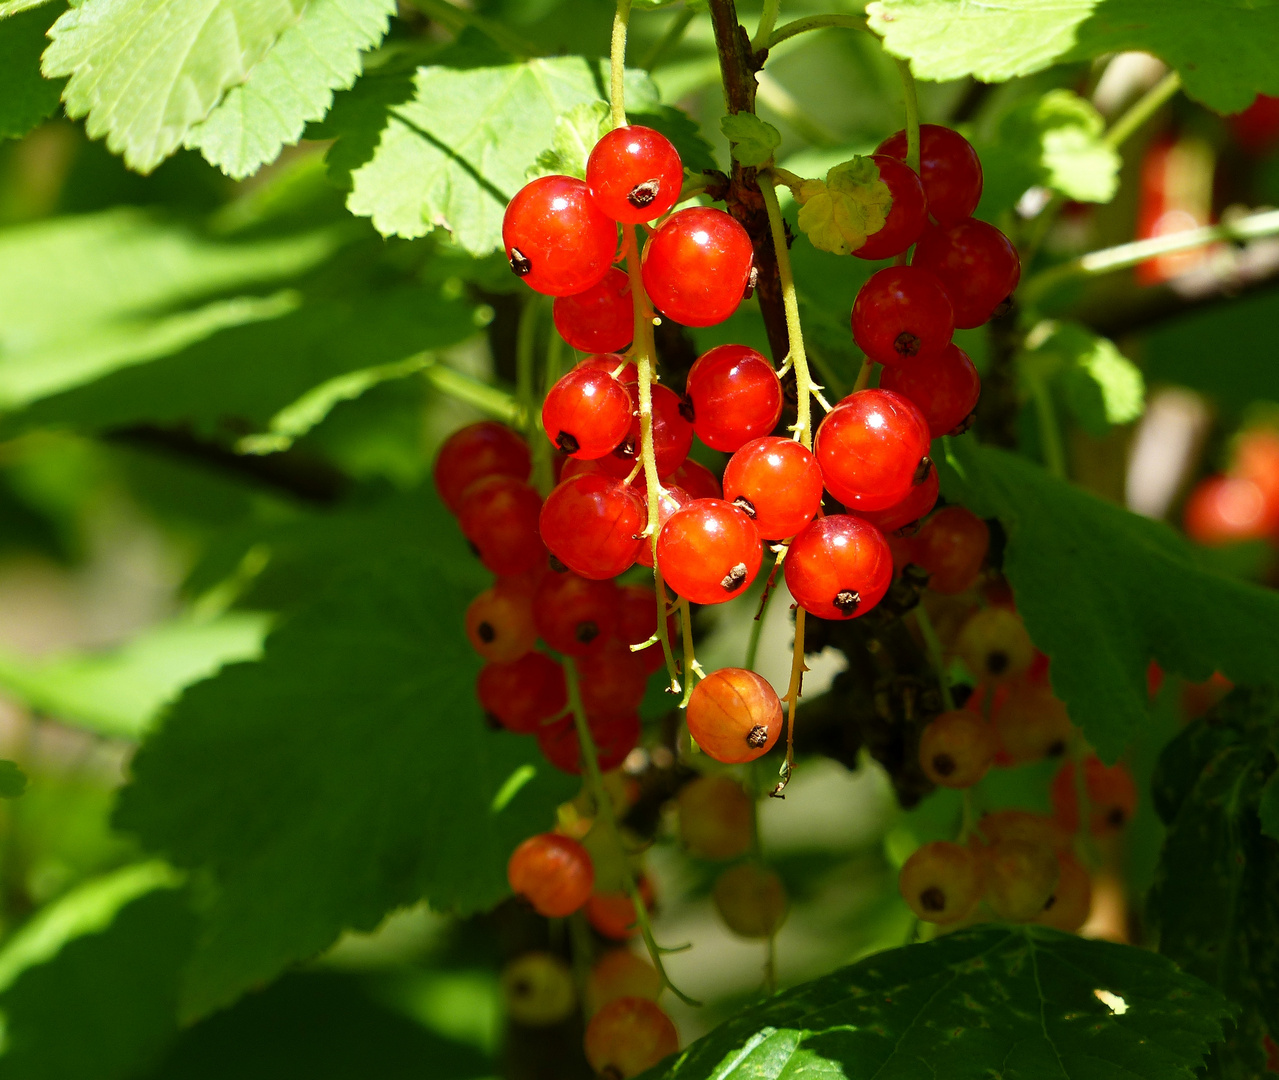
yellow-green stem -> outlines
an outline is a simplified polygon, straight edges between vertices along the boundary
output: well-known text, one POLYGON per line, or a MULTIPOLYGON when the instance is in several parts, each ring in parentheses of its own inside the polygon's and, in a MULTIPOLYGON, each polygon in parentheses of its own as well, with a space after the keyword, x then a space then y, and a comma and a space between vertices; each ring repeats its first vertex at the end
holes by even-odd
POLYGON ((780 0, 764 0, 763 8, 757 31, 751 43, 752 50, 757 52, 767 47, 772 36, 780 8, 780 0))
POLYGON ((1174 70, 1169 72, 1121 115, 1106 132, 1103 138, 1105 143, 1113 149, 1117 148, 1133 134, 1163 105, 1174 96, 1181 87, 1181 79, 1179 73, 1174 70))
POLYGON ((873 371, 873 363, 867 358, 865 358, 859 371, 854 387, 854 392, 861 390, 866 389, 869 384, 873 371))
POLYGON ((612 30, 610 54, 610 101, 612 121, 615 128, 625 126, 627 122, 624 101, 624 73, 628 23, 631 7, 631 0, 617 0, 612 30))
POLYGON ((920 124, 917 89, 909 61, 902 59, 895 59, 902 80, 905 103, 905 129, 907 136, 907 157, 906 162, 917 174, 920 169, 921 160, 920 137, 920 124))
POLYGON ((783 41, 802 33, 825 28, 847 28, 869 32, 865 16, 846 14, 820 14, 800 18, 792 21, 773 31, 768 40, 768 48, 771 49, 783 41))
POLYGON ((684 691, 680 705, 681 709, 687 707, 697 677, 701 676, 695 657, 694 644, 691 623, 691 609, 687 599, 682 597, 678 601, 682 638, 682 649, 684 684, 684 691))
POLYGON ((786 700, 788 704, 787 727, 787 749, 781 779, 770 795, 774 797, 784 797, 783 792, 790 780, 794 767, 793 748, 794 721, 798 702, 801 695, 803 673, 805 669, 804 660, 805 608, 796 606, 795 641, 793 652, 790 679, 786 700))

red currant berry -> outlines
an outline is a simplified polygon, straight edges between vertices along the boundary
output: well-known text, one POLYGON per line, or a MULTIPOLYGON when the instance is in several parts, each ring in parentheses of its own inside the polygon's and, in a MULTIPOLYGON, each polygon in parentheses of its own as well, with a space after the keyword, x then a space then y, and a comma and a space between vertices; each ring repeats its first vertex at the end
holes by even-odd
POLYGON ((808 613, 824 619, 843 620, 859 617, 876 606, 892 582, 893 562, 887 541, 879 530, 862 519, 849 515, 831 515, 812 522, 792 540, 784 565, 786 584, 795 600, 808 613))
POLYGON ((647 127, 632 125, 613 129, 600 139, 590 153, 586 169, 586 180, 596 204, 609 217, 621 223, 636 224, 652 221, 668 212, 678 201, 683 182, 683 167, 678 152, 665 136, 647 127))
POLYGON ((1219 476, 1206 477, 1195 486, 1183 510, 1183 525, 1188 536, 1200 544, 1214 546, 1240 541, 1261 539, 1274 534, 1279 527, 1279 499, 1269 499, 1263 487, 1246 476, 1219 476))
POLYGON ((881 389, 855 391, 826 416, 817 432, 814 449, 827 490, 852 511, 883 510, 905 499, 912 488, 926 481, 933 465, 928 455, 930 438, 927 424, 919 410, 903 396, 881 389))
POLYGON ((638 496, 630 489, 606 476, 581 475, 562 482, 551 492, 541 510, 540 529, 543 542, 561 562, 583 578, 602 579, 615 577, 633 565, 643 545, 640 534, 646 524, 646 512, 638 496))
POLYGON ((701 858, 718 860, 738 858, 750 851, 754 844, 755 801, 735 779, 724 775, 707 775, 693 780, 680 789, 677 798, 680 835, 686 851, 701 858))
POLYGON ((712 899, 717 912, 730 930, 741 937, 763 939, 772 937, 785 919, 788 908, 788 897, 783 883, 775 872, 750 862, 742 862, 722 872, 712 888, 712 899))
POLYGON ((587 1015, 597 1012, 610 1002, 626 997, 638 997, 656 1001, 664 988, 662 978, 648 960, 625 948, 614 948, 603 954, 591 970, 587 991, 587 1015))
POLYGON ((691 459, 686 461, 670 475, 669 480, 672 485, 680 487, 695 499, 712 498, 717 499, 722 497, 722 488, 719 480, 711 470, 691 459))
POLYGON ((598 460, 586 460, 578 458, 563 458, 563 464, 558 473, 557 483, 562 483, 575 477, 585 475, 608 476, 599 465, 598 460))
POLYGON ((648 240, 644 250, 642 272, 644 287, 656 308, 667 317, 688 327, 712 326, 725 320, 737 309, 750 283, 754 252, 746 230, 728 214, 715 208, 692 207, 671 215, 648 240))
MULTIPOLYGON (((982 192, 983 178, 981 164, 973 147, 956 131, 939 125, 923 124, 920 131, 920 172, 929 212, 933 218, 944 226, 954 224, 971 215, 977 206, 982 192)), ((907 154, 907 137, 905 131, 899 131, 881 144, 875 153, 905 161, 907 154)))
POLYGON ((513 272, 536 291, 554 296, 577 295, 602 281, 616 256, 618 242, 617 225, 596 206, 585 182, 569 176, 550 175, 535 179, 519 191, 507 206, 503 221, 503 244, 513 272))
POLYGON ((532 617, 531 593, 527 590, 499 582, 472 599, 465 614, 465 630, 469 641, 480 656, 491 662, 507 662, 516 660, 534 648, 537 636, 532 617))
MULTIPOLYGON (((652 434, 655 460, 659 477, 666 478, 685 461, 691 448, 693 436, 692 411, 686 400, 665 386, 653 385, 652 390, 652 434)), ((634 410, 629 431, 610 455, 600 459, 600 467, 610 475, 620 478, 628 476, 639 459, 641 443, 641 425, 638 413, 638 384, 627 384, 634 410)))
POLYGON ((962 433, 967 427, 980 396, 980 378, 973 363, 965 352, 952 343, 937 357, 916 358, 913 362, 886 367, 881 374, 879 387, 901 394, 913 402, 926 417, 932 437, 962 433))
POLYGON ((1056 889, 1059 869, 1056 853, 1051 847, 1025 840, 1009 839, 999 841, 984 849, 978 849, 983 871, 985 900, 997 917, 1004 921, 1023 922, 1036 918, 1042 912, 1056 889))
POLYGON ((1092 897, 1092 885, 1089 873, 1074 855, 1060 850, 1056 855, 1058 862, 1058 882, 1044 909, 1033 919, 1037 923, 1070 933, 1078 932, 1086 922, 1090 913, 1092 897))
MULTIPOLYGON (((621 598, 617 605, 617 618, 616 633, 617 639, 628 646, 641 645, 653 638, 657 631, 657 600, 655 592, 652 588, 640 585, 628 585, 621 588, 621 598)), ((664 654, 660 644, 654 643, 634 654, 644 659, 646 672, 651 673, 665 666, 664 654)), ((676 638, 677 625, 674 616, 670 615, 667 620, 668 640, 674 642, 676 638)))
POLYGON ((632 393, 630 386, 638 381, 638 371, 634 362, 624 361, 620 355, 613 353, 605 353, 591 356, 581 361, 576 367, 581 368, 593 368, 604 371, 612 375, 627 388, 628 393, 632 393))
POLYGON ((634 316, 631 290, 627 273, 613 266, 598 284, 580 293, 559 297, 554 302, 552 312, 554 324, 561 336, 572 348, 589 353, 612 353, 626 348, 633 339, 634 316))
POLYGON ((694 428, 700 440, 714 449, 732 453, 749 440, 770 434, 780 418, 783 402, 781 384, 770 363, 755 350, 739 345, 721 345, 710 350, 697 359, 689 371, 686 391, 694 410, 694 428))
POLYGON ((528 446, 516 432, 495 421, 482 421, 457 430, 443 444, 437 456, 434 468, 434 481, 442 502, 455 515, 458 511, 466 488, 475 481, 491 475, 507 476, 517 480, 527 480, 531 472, 531 457, 528 446))
MULTIPOLYGON (((624 891, 594 892, 585 906, 584 913, 591 927, 601 936, 614 941, 623 941, 633 937, 639 933, 638 919, 635 907, 628 893, 624 891)), ((655 893, 651 882, 647 875, 639 874, 635 884, 646 907, 651 912, 655 903, 655 893)))
POLYGON ((542 564, 545 556, 537 525, 542 503, 540 495, 529 485, 509 477, 489 476, 469 486, 459 511, 459 522, 462 532, 475 549, 485 567, 497 575, 521 574, 542 564))
POLYGON ((549 918, 565 917, 582 907, 590 897, 594 886, 594 870, 590 855, 580 843, 568 837, 553 833, 544 833, 528 838, 517 847, 508 861, 507 874, 512 891, 525 897, 539 914, 549 918))
POLYGON ((533 599, 534 623, 543 641, 552 649, 568 655, 579 656, 604 647, 616 627, 618 590, 611 581, 585 579, 571 573, 548 573, 539 585, 533 599))
POLYGON ((753 760, 768 752, 777 740, 783 724, 783 710, 778 696, 766 679, 751 671, 739 668, 726 668, 713 672, 696 685, 685 713, 690 734, 709 756, 722 763, 740 763, 753 760))
POLYGON ((644 698, 649 673, 646 659, 639 653, 632 653, 628 646, 617 640, 610 640, 603 649, 581 658, 578 664, 581 698, 588 716, 600 717, 618 713, 635 712, 644 698))
MULTIPOLYGON (((659 500, 657 524, 658 533, 671 515, 694 501, 686 492, 670 483, 663 487, 659 500)), ((652 546, 647 537, 641 545, 637 560, 642 566, 653 567, 652 546)), ((644 505, 644 513, 646 522, 648 504, 646 487, 639 481, 635 488, 637 496, 644 505)))
MULTIPOLYGON (((1094 755, 1089 755, 1084 762, 1084 777, 1089 809, 1089 831, 1095 836, 1119 831, 1131 820, 1136 809, 1138 794, 1132 775, 1123 763, 1107 766, 1094 755)), ((1078 798, 1074 762, 1066 762, 1054 778, 1051 789, 1055 820, 1068 832, 1074 833, 1079 825, 1078 798)))
POLYGON ((476 685, 477 697, 482 708, 508 730, 520 734, 536 733, 542 723, 562 713, 567 708, 567 690, 562 666, 543 653, 531 650, 516 660, 506 663, 489 663, 479 672, 476 685))
POLYGON ((889 366, 920 361, 942 354, 950 342, 955 325, 947 293, 935 276, 914 266, 894 266, 878 271, 859 290, 852 309, 852 331, 855 342, 872 361, 889 366))
POLYGON ((899 890, 912 911, 922 920, 943 925, 956 922, 967 916, 980 900, 982 892, 982 872, 978 856, 968 848, 948 841, 936 841, 921 846, 904 863, 899 874, 899 890))
POLYGON ((1024 678, 1007 685, 1007 695, 995 703, 992 718, 1005 761, 1016 764, 1063 756, 1068 749, 1073 730, 1066 707, 1053 693, 1047 684, 1024 678))
POLYGON ((734 598, 747 588, 758 572, 762 559, 760 538, 755 525, 744 511, 723 500, 699 499, 673 515, 659 533, 657 559, 666 583, 678 594, 695 603, 714 604, 734 598))
MULTIPOLYGON (((631 398, 624 385, 598 364, 576 367, 558 380, 547 394, 542 411, 543 427, 551 441, 564 453, 581 459, 599 459, 614 449, 630 429, 632 408, 631 398)), ((621 357, 610 357, 621 366, 621 357)))
POLYGON ((587 1060, 596 1073, 603 1077, 630 1080, 679 1050, 679 1037, 673 1022, 654 1002, 640 997, 622 997, 609 1002, 598 1011, 587 1026, 584 1038, 584 1049, 587 1060))
MULTIPOLYGON (((600 769, 607 772, 620 767, 628 755, 638 744, 641 732, 641 724, 637 713, 633 711, 589 718, 589 728, 596 747, 600 769)), ((546 759, 556 768, 569 774, 580 775, 582 768, 580 741, 572 719, 540 729, 537 736, 539 748, 546 759)))
POLYGON ((748 442, 733 455, 724 471, 725 499, 744 511, 753 519, 761 538, 775 540, 793 536, 809 522, 820 508, 823 491, 822 476, 815 457, 801 444, 790 439, 771 436, 748 442))
POLYGON ((879 169, 879 177, 888 187, 893 200, 884 224, 879 231, 869 236, 865 243, 851 254, 868 261, 891 258, 905 251, 918 240, 928 222, 928 208, 923 184, 919 176, 902 161, 892 156, 877 153, 871 159, 879 169))
POLYGON ((871 511, 857 511, 856 515, 874 525, 885 534, 911 531, 933 508, 939 495, 939 480, 936 469, 932 469, 926 480, 913 488, 903 500, 883 510, 871 511))
POLYGON ((986 523, 964 507, 951 505, 937 512, 924 525, 916 538, 913 561, 929 573, 929 589, 946 596, 964 592, 975 584, 989 548, 989 529, 986 523))
POLYGON ((980 781, 993 762, 999 744, 994 731, 982 717, 966 710, 954 710, 940 714, 922 732, 919 747, 920 767, 934 784, 951 788, 968 788, 980 781))
POLYGON ((930 226, 926 229, 915 250, 911 265, 933 273, 939 279, 953 307, 954 325, 959 328, 974 328, 986 323, 1012 294, 1020 279, 1020 262, 1016 249, 1001 231, 985 222, 969 218, 947 229, 930 226))

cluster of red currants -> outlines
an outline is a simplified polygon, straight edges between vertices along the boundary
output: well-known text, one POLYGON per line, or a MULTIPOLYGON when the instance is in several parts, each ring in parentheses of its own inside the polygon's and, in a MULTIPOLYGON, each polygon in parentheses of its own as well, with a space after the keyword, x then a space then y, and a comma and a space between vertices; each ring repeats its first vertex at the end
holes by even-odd
POLYGON ((1279 545, 1279 433, 1269 428, 1256 428, 1241 434, 1235 447, 1226 473, 1207 477, 1198 483, 1187 500, 1183 516, 1184 527, 1189 536, 1200 543, 1212 545, 1251 540, 1267 540, 1279 545))

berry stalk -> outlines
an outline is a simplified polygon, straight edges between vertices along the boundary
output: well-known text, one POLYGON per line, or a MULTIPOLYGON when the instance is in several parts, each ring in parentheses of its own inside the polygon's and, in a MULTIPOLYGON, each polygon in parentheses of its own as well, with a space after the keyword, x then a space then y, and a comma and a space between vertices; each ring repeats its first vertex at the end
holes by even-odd
MULTIPOLYGON (((771 33, 765 46, 770 50, 782 42, 801 33, 827 28, 843 28, 860 30, 870 32, 864 15, 842 14, 819 14, 799 18, 785 24, 771 33)), ((760 48, 757 41, 755 47, 760 48)))
POLYGON ((612 123, 615 128, 625 126, 627 122, 624 101, 624 71, 628 24, 631 8, 631 0, 617 0, 617 4, 612 29, 610 53, 610 103, 612 123))
POLYGON ((795 627, 795 641, 789 685, 785 699, 788 707, 787 720, 787 753, 779 782, 770 794, 771 797, 784 798, 784 789, 788 785, 793 769, 793 742, 795 714, 802 689, 802 675, 805 670, 804 657, 804 637, 806 612, 803 607, 796 606, 795 627))

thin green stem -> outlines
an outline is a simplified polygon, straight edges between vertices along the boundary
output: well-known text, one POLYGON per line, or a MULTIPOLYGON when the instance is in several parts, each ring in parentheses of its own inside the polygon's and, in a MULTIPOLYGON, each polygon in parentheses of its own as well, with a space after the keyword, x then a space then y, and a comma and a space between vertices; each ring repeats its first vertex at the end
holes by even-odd
POLYGON ((660 39, 650 48, 639 64, 644 70, 653 71, 666 52, 679 43, 693 19, 696 12, 686 7, 675 16, 660 39))
POLYGON ((427 381, 439 391, 471 405, 501 421, 514 425, 520 421, 521 409, 516 397, 507 392, 473 378, 443 364, 437 363, 426 368, 423 374, 427 381))
POLYGON ((1182 85, 1179 73, 1174 70, 1168 73, 1144 94, 1117 119, 1105 133, 1104 142, 1113 149, 1117 149, 1179 91, 1182 85))
POLYGON ((938 680, 940 690, 944 706, 947 711, 953 711, 956 707, 945 665, 944 654, 941 643, 925 607, 921 603, 914 608, 916 622, 938 680))
POLYGON ((819 373, 834 400, 840 400, 847 395, 847 385, 826 356, 821 350, 806 347, 808 358, 819 373))
POLYGON ((536 336, 541 297, 525 295, 517 326, 516 353, 517 400, 520 410, 520 425, 530 439, 537 434, 535 381, 534 372, 536 361, 536 336))
POLYGON ((1027 369, 1023 364, 1023 374, 1029 385, 1039 427, 1045 466, 1052 475, 1064 480, 1067 474, 1065 450, 1054 404, 1047 382, 1038 372, 1027 369))
POLYGON ((798 703, 802 690, 802 676, 806 668, 804 662, 805 608, 797 606, 795 620, 795 639, 789 685, 785 699, 788 705, 787 726, 787 745, 786 756, 781 773, 781 779, 769 796, 784 798, 784 791, 792 776, 794 765, 793 742, 794 722, 798 703))
POLYGON ((624 71, 628 24, 631 8, 631 0, 617 0, 616 8, 612 29, 610 55, 610 103, 613 127, 621 127, 627 124, 624 100, 624 71))
POLYGON ((622 842, 611 798, 604 786, 597 750, 582 701, 576 664, 571 657, 564 657, 563 664, 569 701, 579 742, 581 758, 589 791, 596 805, 597 817, 614 847, 623 871, 624 886, 635 910, 638 925, 651 959, 663 982, 677 997, 691 1005, 701 1004, 683 993, 672 983, 664 967, 661 949, 655 941, 647 908, 630 865, 629 856, 622 842))
POLYGON ((809 31, 834 27, 861 30, 870 33, 865 16, 846 14, 822 14, 803 17, 789 22, 772 32, 768 40, 767 46, 770 50, 787 39, 809 31))
MULTIPOLYGON (((552 322, 550 324, 543 381, 540 388, 535 387, 531 404, 534 430, 529 434, 533 444, 533 465, 532 484, 544 497, 554 486, 554 457, 551 441, 546 437, 541 418, 540 402, 547 388, 554 385, 560 377, 565 343, 552 322)), ((542 300, 544 307, 550 298, 546 298, 542 300)))
POLYGON ((919 105, 916 85, 909 61, 894 58, 902 81, 905 107, 905 128, 907 136, 907 165, 918 174, 920 168, 921 156, 919 105))
POLYGON ((691 610, 687 598, 680 597, 678 604, 681 625, 684 690, 680 704, 680 708, 686 708, 695 685, 695 676, 702 677, 702 670, 696 661, 691 623, 691 610))
POLYGON ((751 629, 744 665, 747 670, 754 670, 765 616, 770 602, 775 592, 776 579, 789 548, 784 546, 777 555, 773 566, 767 579, 751 629))
POLYGON ((766 47, 770 42, 780 10, 780 0, 764 0, 763 8, 757 30, 751 42, 752 51, 758 52, 766 47))
POLYGON ((528 42, 513 34, 500 23, 471 11, 460 8, 445 0, 411 0, 415 7, 456 35, 468 26, 482 33, 506 51, 519 58, 524 59, 539 55, 539 51, 528 42))

